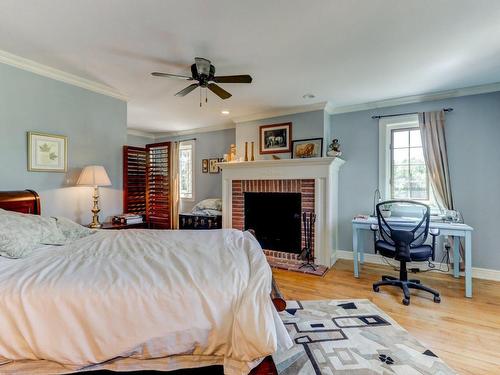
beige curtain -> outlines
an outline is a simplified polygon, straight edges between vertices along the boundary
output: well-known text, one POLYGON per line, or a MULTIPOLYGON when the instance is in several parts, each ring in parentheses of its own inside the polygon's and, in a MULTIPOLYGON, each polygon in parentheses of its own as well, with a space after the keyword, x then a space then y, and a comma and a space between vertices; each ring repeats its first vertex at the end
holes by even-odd
POLYGON ((421 134, 424 156, 429 173, 430 180, 439 205, 444 208, 452 211, 454 208, 448 162, 446 141, 445 132, 445 116, 444 111, 437 111, 435 112, 427 112, 419 113, 419 125, 421 134))
POLYGON ((172 142, 171 145, 171 200, 171 225, 172 229, 179 229, 179 211, 180 201, 179 178, 179 142, 172 142))

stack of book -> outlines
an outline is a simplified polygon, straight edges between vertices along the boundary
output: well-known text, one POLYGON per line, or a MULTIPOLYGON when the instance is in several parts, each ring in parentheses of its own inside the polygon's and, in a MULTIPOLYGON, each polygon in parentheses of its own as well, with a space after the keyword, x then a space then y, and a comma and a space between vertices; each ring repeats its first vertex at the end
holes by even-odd
POLYGON ((140 224, 144 222, 143 220, 143 216, 142 215, 134 214, 125 214, 121 215, 118 215, 113 217, 113 223, 118 224, 129 224, 127 225, 134 224, 140 224))

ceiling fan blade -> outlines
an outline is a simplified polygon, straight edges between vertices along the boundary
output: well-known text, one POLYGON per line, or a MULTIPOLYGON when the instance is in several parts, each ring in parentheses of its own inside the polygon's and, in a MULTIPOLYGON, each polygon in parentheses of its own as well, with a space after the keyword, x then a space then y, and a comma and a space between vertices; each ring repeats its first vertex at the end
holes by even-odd
POLYGON ((216 84, 215 83, 211 83, 207 85, 208 89, 210 90, 222 99, 227 99, 231 97, 232 95, 228 92, 216 84))
POLYGON ((249 75, 232 75, 230 76, 218 76, 214 77, 213 81, 219 83, 251 83, 253 78, 249 75))
POLYGON ((193 80, 193 78, 188 76, 179 75, 166 73, 156 72, 154 72, 150 74, 157 77, 178 78, 177 79, 189 80, 193 80))
POLYGON ((186 95, 198 87, 198 84, 191 84, 182 90, 176 93, 175 96, 182 97, 186 95))

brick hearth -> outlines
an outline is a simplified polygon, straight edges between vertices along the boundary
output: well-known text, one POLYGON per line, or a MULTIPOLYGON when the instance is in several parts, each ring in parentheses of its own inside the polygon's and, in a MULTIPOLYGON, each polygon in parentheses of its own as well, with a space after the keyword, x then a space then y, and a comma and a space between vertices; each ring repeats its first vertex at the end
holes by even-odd
MULTIPOLYGON (((314 179, 282 179, 278 180, 232 180, 232 227, 240 230, 244 230, 244 192, 272 192, 281 193, 285 192, 294 193, 301 193, 301 212, 314 212, 315 202, 315 183, 314 179)), ((297 254, 265 249, 266 256, 285 260, 289 262, 297 262, 297 254)), ((305 238, 302 222, 301 229, 302 233, 301 238, 302 247, 305 247, 305 238)), ((312 251, 314 255, 314 240, 312 240, 312 251)))

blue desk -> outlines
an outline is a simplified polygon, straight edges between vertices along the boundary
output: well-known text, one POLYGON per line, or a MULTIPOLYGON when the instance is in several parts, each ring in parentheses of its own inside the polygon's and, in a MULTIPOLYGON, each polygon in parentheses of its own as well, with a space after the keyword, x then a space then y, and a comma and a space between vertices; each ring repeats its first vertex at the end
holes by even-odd
MULTIPOLYGON (((465 240, 465 292, 465 296, 471 298, 472 296, 472 263, 471 258, 472 248, 471 237, 473 228, 465 224, 436 222, 430 222, 430 229, 440 229, 440 236, 451 236, 455 238, 453 252, 453 274, 455 278, 459 277, 460 260, 459 241, 462 236, 465 240)), ((371 224, 378 224, 376 217, 370 217, 366 219, 357 218, 352 220, 353 240, 354 277, 359 277, 359 262, 364 263, 364 249, 358 233, 362 230, 370 230, 371 224)), ((413 226, 412 222, 404 221, 398 221, 398 226, 413 226)), ((398 220, 397 218, 390 218, 389 221, 398 220)))

